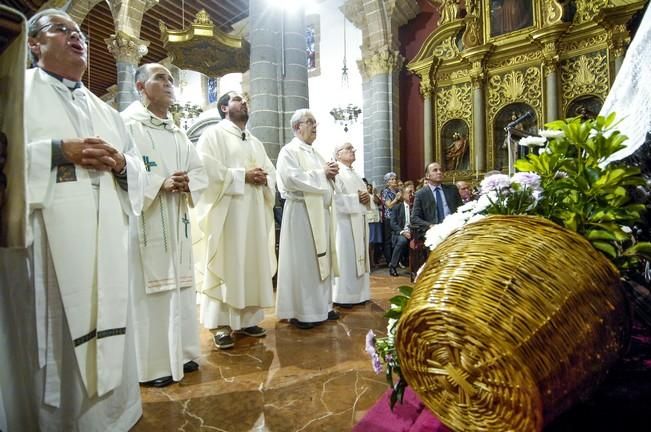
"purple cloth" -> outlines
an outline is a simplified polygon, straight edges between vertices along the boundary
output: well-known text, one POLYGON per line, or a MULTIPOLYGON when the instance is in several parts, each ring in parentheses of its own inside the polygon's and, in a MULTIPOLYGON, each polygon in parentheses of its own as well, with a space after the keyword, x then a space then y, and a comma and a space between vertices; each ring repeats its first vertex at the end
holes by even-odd
POLYGON ((389 399, 392 391, 389 388, 353 429, 353 432, 450 432, 428 409, 426 409, 416 394, 408 387, 405 391, 402 405, 397 402, 392 412, 389 405, 389 399))

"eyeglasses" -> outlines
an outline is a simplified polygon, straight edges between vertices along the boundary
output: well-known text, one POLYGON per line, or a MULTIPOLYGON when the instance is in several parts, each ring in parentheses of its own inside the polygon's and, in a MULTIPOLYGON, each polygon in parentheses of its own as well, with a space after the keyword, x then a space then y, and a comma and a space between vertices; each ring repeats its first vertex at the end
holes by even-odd
POLYGON ((303 123, 312 126, 316 126, 318 124, 316 120, 312 119, 308 119, 300 122, 298 123, 303 123))
POLYGON ((77 33, 79 40, 85 43, 87 42, 87 37, 79 28, 75 27, 71 27, 66 24, 60 23, 50 23, 42 26, 36 30, 35 34, 37 34, 44 30, 46 30, 55 33, 65 33, 66 37, 70 37, 73 33, 77 33))

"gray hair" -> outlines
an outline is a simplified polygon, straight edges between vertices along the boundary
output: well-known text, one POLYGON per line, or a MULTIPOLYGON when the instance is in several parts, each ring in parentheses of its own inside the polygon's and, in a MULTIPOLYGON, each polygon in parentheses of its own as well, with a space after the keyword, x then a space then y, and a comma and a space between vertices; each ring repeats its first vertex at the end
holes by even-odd
POLYGON ((397 177, 396 173, 392 172, 388 172, 390 173, 386 173, 383 178, 385 183, 392 179, 397 179, 397 177))
MULTIPOLYGON (((40 31, 40 27, 39 23, 42 18, 52 16, 54 15, 63 17, 72 21, 74 21, 63 9, 48 8, 36 13, 29 19, 27 23, 28 29, 28 37, 33 38, 37 36, 40 31)), ((32 51, 32 50, 28 48, 28 52, 30 63, 33 67, 36 65, 39 59, 32 51)))
POLYGON ((290 120, 290 125, 293 131, 295 131, 298 125, 305 116, 309 114, 314 114, 308 109, 298 109, 292 116, 290 120))
POLYGON ((334 149, 333 154, 334 159, 337 160, 339 152, 344 149, 347 145, 352 144, 348 142, 342 142, 338 144, 336 144, 334 149))
POLYGON ((153 64, 150 63, 140 65, 137 69, 134 76, 134 82, 143 82, 143 83, 149 78, 150 74, 149 70, 149 66, 153 64))

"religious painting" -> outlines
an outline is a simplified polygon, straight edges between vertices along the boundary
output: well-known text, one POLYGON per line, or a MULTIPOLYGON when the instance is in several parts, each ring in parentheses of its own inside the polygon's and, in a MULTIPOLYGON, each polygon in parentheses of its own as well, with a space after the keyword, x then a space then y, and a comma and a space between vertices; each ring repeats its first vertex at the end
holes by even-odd
POLYGON ((528 27, 532 26, 534 14, 533 5, 531 0, 490 0, 490 36, 495 37, 528 27))
POLYGON ((466 171, 470 169, 470 157, 469 134, 469 129, 467 124, 464 120, 458 119, 454 119, 447 122, 443 127, 441 133, 442 152, 444 169, 448 171, 466 171))
POLYGON ((594 119, 601 110, 603 103, 599 97, 592 95, 585 95, 576 98, 569 103, 564 117, 568 118, 580 116, 583 120, 594 119))
POLYGON ((511 149, 512 161, 525 157, 529 150, 528 148, 518 145, 519 140, 524 137, 538 134, 538 123, 534 109, 530 106, 524 103, 512 103, 502 108, 498 113, 495 118, 493 126, 493 131, 495 139, 494 148, 495 160, 494 169, 507 172, 509 167, 509 148, 511 149), (510 130, 510 138, 508 133, 510 130))

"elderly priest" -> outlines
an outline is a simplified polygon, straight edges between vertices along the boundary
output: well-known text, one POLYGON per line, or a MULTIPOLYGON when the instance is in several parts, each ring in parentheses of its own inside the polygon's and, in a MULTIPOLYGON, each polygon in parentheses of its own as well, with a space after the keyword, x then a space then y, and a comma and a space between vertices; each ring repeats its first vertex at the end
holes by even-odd
POLYGON ((36 311, 36 336, 38 368, 34 369, 33 382, 26 386, 34 389, 40 430, 81 430, 86 431, 129 430, 142 414, 136 370, 132 323, 129 310, 127 241, 128 237, 128 216, 139 212, 142 205, 144 167, 118 113, 86 89, 81 82, 87 63, 87 41, 76 23, 66 13, 48 8, 36 14, 29 21, 28 47, 37 67, 26 72, 25 114, 28 154, 29 200, 32 236, 32 258, 36 311))

